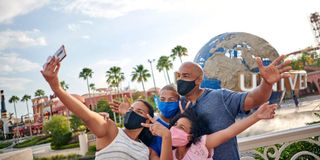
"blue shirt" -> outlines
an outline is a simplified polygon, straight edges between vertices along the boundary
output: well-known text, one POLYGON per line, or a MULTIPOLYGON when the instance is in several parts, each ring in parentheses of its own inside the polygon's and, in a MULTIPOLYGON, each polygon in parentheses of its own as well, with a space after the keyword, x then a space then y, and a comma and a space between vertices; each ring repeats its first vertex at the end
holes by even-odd
MULTIPOLYGON (((156 152, 159 157, 160 157, 161 151, 162 142, 162 138, 158 136, 155 136, 152 140, 151 144, 150 145, 151 148, 156 152)), ((162 121, 161 117, 158 117, 157 121, 166 127, 169 128, 169 124, 163 120, 162 121)))
MULTIPOLYGON (((243 107, 247 93, 245 92, 235 92, 230 90, 224 89, 213 90, 209 89, 205 89, 204 93, 196 100, 196 103, 189 107, 194 108, 198 115, 206 121, 208 126, 208 134, 227 128, 235 122, 236 116, 240 113, 244 113, 243 107)), ((240 158, 238 151, 237 139, 235 137, 214 149, 214 155, 213 159, 218 160, 236 160, 240 158)), ((187 103, 185 97, 182 97, 182 107, 185 107, 186 103, 187 103)))

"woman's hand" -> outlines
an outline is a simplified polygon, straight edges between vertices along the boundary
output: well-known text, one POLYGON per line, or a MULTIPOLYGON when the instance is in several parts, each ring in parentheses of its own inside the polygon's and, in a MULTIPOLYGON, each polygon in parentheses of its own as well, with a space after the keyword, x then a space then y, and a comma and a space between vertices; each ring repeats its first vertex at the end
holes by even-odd
POLYGON ((277 109, 278 105, 276 104, 268 104, 268 102, 267 102, 263 104, 262 104, 255 113, 252 113, 256 115, 254 116, 260 120, 261 119, 270 119, 274 118, 275 114, 275 110, 277 109))
POLYGON ((148 119, 152 122, 148 124, 144 123, 141 123, 142 126, 145 127, 149 128, 150 132, 154 135, 156 136, 165 137, 171 135, 171 134, 168 128, 167 128, 158 122, 148 114, 148 119))
POLYGON ((122 116, 126 114, 128 112, 131 105, 130 99, 125 95, 124 98, 125 96, 125 102, 121 102, 115 101, 110 102, 110 104, 112 111, 117 113, 121 115, 122 116))
POLYGON ((48 83, 52 89, 54 91, 60 87, 59 79, 58 78, 58 74, 60 67, 60 63, 58 58, 56 57, 51 57, 49 61, 48 62, 44 64, 43 69, 40 71, 45 79, 48 83))

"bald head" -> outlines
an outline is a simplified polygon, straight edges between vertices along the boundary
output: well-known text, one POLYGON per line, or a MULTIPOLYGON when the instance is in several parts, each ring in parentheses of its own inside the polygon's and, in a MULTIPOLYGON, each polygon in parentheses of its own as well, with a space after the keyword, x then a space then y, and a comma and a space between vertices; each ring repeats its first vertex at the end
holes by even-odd
POLYGON ((197 77, 201 76, 202 78, 203 74, 203 71, 200 65, 196 63, 192 62, 184 62, 184 64, 183 62, 179 68, 179 72, 182 73, 181 71, 187 71, 188 73, 197 77))

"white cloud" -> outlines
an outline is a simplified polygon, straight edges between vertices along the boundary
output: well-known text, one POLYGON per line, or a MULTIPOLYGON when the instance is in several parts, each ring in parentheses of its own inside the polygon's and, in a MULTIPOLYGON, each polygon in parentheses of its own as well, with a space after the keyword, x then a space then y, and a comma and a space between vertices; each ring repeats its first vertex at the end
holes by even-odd
POLYGON ((80 23, 85 24, 93 25, 92 24, 94 23, 92 21, 88 20, 83 20, 81 21, 80 22, 80 23))
POLYGON ((88 35, 83 35, 82 38, 85 39, 89 39, 92 38, 88 35))
POLYGON ((9 0, 11 1, 5 0, 0 0, 0 23, 10 23, 14 17, 26 14, 36 9, 40 8, 49 2, 48 0, 29 0, 25 1, 17 0, 9 0))
POLYGON ((107 0, 103 1, 95 0, 75 0, 73 1, 64 1, 60 4, 64 5, 64 10, 68 12, 73 12, 82 14, 87 15, 91 17, 112 18, 120 17, 121 16, 125 15, 130 12, 138 10, 150 9, 154 9, 159 7, 159 4, 162 2, 159 0, 107 0))
POLYGON ((68 26, 67 26, 69 30, 75 32, 79 30, 80 28, 81 27, 77 24, 68 24, 68 26))
POLYGON ((0 77, 0 88, 9 89, 7 90, 16 91, 24 91, 30 82, 32 82, 32 80, 24 78, 15 77, 11 78, 13 77, 0 77))
POLYGON ((9 48, 22 48, 32 46, 39 46, 39 45, 43 46, 47 44, 46 40, 44 37, 38 36, 39 32, 41 32, 37 29, 32 30, 34 31, 17 31, 11 30, 1 31, 0 34, 0 50, 6 49, 9 48))
POLYGON ((0 69, 0 73, 4 73, 21 72, 25 72, 37 69, 41 68, 40 67, 37 63, 32 62, 26 59, 21 58, 17 55, 19 54, 11 53, 0 53, 0 62, 1 66, 0 69))
POLYGON ((132 59, 126 58, 127 59, 117 60, 103 59, 97 62, 93 65, 93 68, 99 68, 103 67, 103 68, 107 67, 116 66, 114 65, 121 67, 125 67, 129 65, 130 65, 130 64, 132 61, 132 59))

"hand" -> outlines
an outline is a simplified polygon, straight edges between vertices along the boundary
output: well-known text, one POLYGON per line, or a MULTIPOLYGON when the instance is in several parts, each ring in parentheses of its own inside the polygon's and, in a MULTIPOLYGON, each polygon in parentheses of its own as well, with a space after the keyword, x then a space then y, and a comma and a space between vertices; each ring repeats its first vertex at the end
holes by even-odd
POLYGON ((107 121, 110 120, 109 113, 105 112, 99 112, 99 116, 100 114, 104 119, 105 120, 107 121))
POLYGON ((259 57, 256 58, 256 61, 258 65, 259 71, 261 76, 267 84, 272 85, 277 82, 282 78, 286 78, 290 77, 290 74, 286 73, 284 73, 292 69, 291 66, 289 66, 291 63, 291 61, 289 60, 283 62, 283 63, 281 62, 284 58, 286 56, 282 55, 281 56, 275 59, 271 64, 267 66, 263 66, 263 64, 261 58, 259 57))
POLYGON ((191 101, 188 101, 184 110, 181 103, 181 101, 179 101, 179 105, 180 113, 182 113, 186 110, 187 110, 191 103, 191 101))
POLYGON ((130 101, 126 95, 125 97, 125 102, 121 102, 115 101, 111 102, 110 104, 112 111, 120 114, 121 115, 125 115, 128 111, 130 107, 130 101))
POLYGON ((270 119, 274 118, 275 114, 275 110, 277 109, 278 105, 276 104, 268 104, 268 102, 267 102, 263 104, 262 104, 255 113, 254 113, 256 117, 260 120, 261 119, 270 119))
POLYGON ((162 137, 167 136, 170 134, 171 134, 168 128, 167 128, 158 122, 157 122, 155 118, 153 118, 148 114, 147 113, 148 119, 152 122, 148 124, 144 123, 141 123, 142 126, 148 128, 149 128, 150 131, 153 135, 162 137))
POLYGON ((58 74, 60 67, 60 63, 58 58, 56 57, 52 57, 48 62, 44 64, 43 69, 40 71, 45 79, 49 84, 52 89, 54 90, 60 87, 59 79, 58 78, 58 74))

